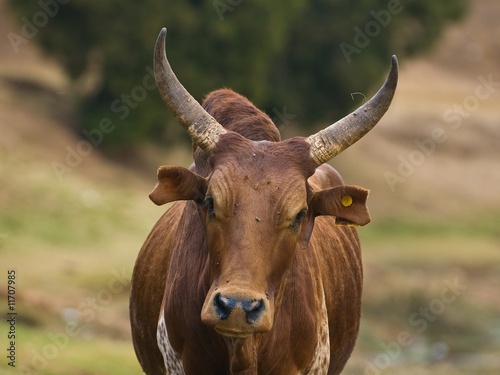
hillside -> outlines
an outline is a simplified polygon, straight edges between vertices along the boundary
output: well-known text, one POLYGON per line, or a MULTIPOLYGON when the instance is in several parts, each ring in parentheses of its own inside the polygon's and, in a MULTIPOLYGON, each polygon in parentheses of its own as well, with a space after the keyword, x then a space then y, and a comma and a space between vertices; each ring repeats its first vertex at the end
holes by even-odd
MULTIPOLYGON (((479 210, 500 207, 500 197, 497 193, 500 180, 500 173, 493 173, 500 159, 498 118, 500 93, 497 75, 499 41, 496 37, 500 28, 495 18, 500 12, 499 4, 483 1, 474 1, 468 18, 459 24, 451 26, 437 46, 425 56, 418 59, 400 61, 401 77, 394 103, 380 125, 363 140, 332 162, 349 181, 367 186, 372 190, 371 207, 374 215, 414 214, 445 216, 461 214, 466 210, 479 210), (493 83, 481 92, 480 86, 489 79, 493 83), (392 203, 391 211, 385 208, 388 201, 392 203), (432 140, 433 132, 439 140, 432 140)), ((65 104, 70 100, 67 94, 70 84, 56 63, 41 55, 33 40, 14 46, 4 37, 0 45, 0 92, 2 147, 33 156, 39 162, 45 159, 47 165, 65 160, 69 153, 68 148, 75 150, 80 140, 65 125, 72 115, 65 112, 65 104), (29 141, 29 152, 23 151, 29 141)), ((112 176, 122 168, 101 157, 98 147, 94 147, 88 156, 83 157, 75 174, 90 177, 112 176)), ((0 0, 1 15, 0 32, 4 36, 13 30, 20 30, 6 14, 5 3, 0 0)), ((160 153, 148 169, 154 172, 156 163, 167 157, 164 151, 154 150, 160 153)), ((148 151, 149 160, 154 153, 148 151)), ((387 72, 380 72, 382 78, 387 72)))
POLYGON ((353 180, 358 180, 372 189, 371 203, 373 209, 384 214, 396 212, 404 205, 406 213, 439 216, 475 214, 484 210, 498 211, 500 207, 500 173, 498 169, 500 162, 500 74, 498 68, 500 61, 500 40, 493 35, 499 35, 500 29, 497 18, 500 13, 500 3, 488 1, 473 1, 469 15, 464 21, 449 28, 442 39, 427 55, 411 61, 400 61, 401 73, 398 89, 392 106, 380 125, 350 151, 340 156, 340 169, 353 180), (489 80, 493 83, 485 87, 484 82, 489 80), (391 202, 391 209, 387 209, 387 202, 391 202), (394 175, 387 177, 388 172, 394 175))

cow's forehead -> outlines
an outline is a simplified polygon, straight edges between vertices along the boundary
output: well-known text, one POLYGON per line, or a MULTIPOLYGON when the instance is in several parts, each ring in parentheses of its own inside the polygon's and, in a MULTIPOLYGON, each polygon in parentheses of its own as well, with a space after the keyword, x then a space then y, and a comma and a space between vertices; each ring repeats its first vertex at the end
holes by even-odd
POLYGON ((279 188, 284 188, 289 185, 303 185, 311 173, 298 156, 290 153, 285 149, 276 143, 272 142, 251 142, 247 148, 238 150, 238 152, 222 154, 217 158, 217 162, 213 164, 213 171, 211 180, 225 180, 230 185, 240 184, 247 187, 261 188, 265 186, 279 188))
POLYGON ((247 195, 257 194, 263 196, 271 196, 278 197, 284 194, 289 195, 293 192, 301 194, 306 192, 307 177, 301 167, 294 164, 283 155, 275 155, 255 150, 255 151, 232 159, 214 166, 213 172, 209 178, 209 190, 222 190, 224 195, 232 195, 239 191, 247 195))
POLYGON ((281 209, 289 206, 292 211, 303 208, 306 203, 308 190, 307 185, 307 179, 310 172, 305 168, 299 157, 287 153, 286 147, 272 142, 251 142, 244 148, 235 153, 218 154, 219 160, 213 165, 214 169, 209 179, 208 193, 219 201, 224 200, 229 205, 250 203, 254 206, 281 209))
POLYGON ((286 179, 296 175, 301 177, 305 180, 314 173, 316 166, 309 153, 310 145, 304 139, 299 137, 280 142, 258 141, 251 141, 230 131, 230 134, 224 135, 212 156, 212 165, 215 171, 218 169, 236 175, 248 175, 248 177, 260 178, 273 177, 281 181, 286 181, 286 179))

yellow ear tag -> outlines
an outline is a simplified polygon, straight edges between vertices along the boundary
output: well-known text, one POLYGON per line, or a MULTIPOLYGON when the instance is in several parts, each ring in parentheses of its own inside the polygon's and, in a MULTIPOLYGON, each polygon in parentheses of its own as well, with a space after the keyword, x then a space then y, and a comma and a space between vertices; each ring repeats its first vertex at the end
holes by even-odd
POLYGON ((353 201, 352 197, 349 195, 344 195, 341 200, 342 204, 344 207, 348 207, 352 205, 353 201))

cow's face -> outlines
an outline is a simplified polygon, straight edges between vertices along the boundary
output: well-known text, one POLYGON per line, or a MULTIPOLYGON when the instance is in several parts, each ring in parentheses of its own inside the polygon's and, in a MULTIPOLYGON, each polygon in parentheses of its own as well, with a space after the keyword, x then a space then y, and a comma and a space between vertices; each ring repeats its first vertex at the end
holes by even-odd
POLYGON ((281 143, 263 142, 254 142, 235 136, 228 144, 213 154, 214 171, 209 180, 202 211, 209 245, 212 284, 202 310, 202 320, 223 335, 244 337, 256 332, 264 332, 271 329, 274 316, 274 307, 285 273, 293 259, 296 246, 299 242, 306 244, 312 229, 313 219, 308 210, 308 198, 310 194, 306 181, 315 169, 313 165, 301 164, 297 154, 290 154, 290 150, 281 143))
POLYGON ((244 338, 255 332, 266 332, 272 328, 276 305, 286 278, 286 273, 294 259, 296 248, 306 248, 314 226, 314 217, 322 214, 333 215, 347 222, 365 224, 368 217, 365 206, 367 192, 363 189, 343 186, 337 188, 315 191, 309 186, 307 180, 314 172, 316 164, 309 157, 309 146, 302 138, 281 142, 253 142, 233 132, 223 136, 211 156, 213 172, 206 179, 183 168, 163 167, 159 169, 159 183, 151 195, 152 200, 159 204, 178 199, 195 199, 207 235, 211 284, 201 312, 202 321, 223 335, 244 338), (347 206, 341 205, 342 197, 348 194, 355 199, 347 206))

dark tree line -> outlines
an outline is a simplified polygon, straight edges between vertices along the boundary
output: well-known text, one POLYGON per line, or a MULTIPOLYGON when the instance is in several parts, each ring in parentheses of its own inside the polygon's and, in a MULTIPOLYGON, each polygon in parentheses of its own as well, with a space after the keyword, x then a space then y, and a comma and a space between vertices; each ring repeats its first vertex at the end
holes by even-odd
POLYGON ((397 54, 400 60, 425 50, 436 40, 448 21, 458 19, 465 11, 465 0, 157 0, 130 1, 108 0, 48 0, 28 1, 9 0, 21 26, 22 33, 8 36, 14 47, 22 48, 25 43, 35 41, 49 54, 59 59, 72 79, 77 83, 94 71, 92 89, 75 91, 80 117, 80 130, 98 128, 103 121, 114 129, 107 137, 108 145, 122 145, 147 137, 164 141, 176 139, 179 130, 160 101, 152 81, 152 50, 159 31, 164 25, 168 28, 167 51, 174 70, 187 89, 199 100, 211 90, 225 86, 242 93, 279 122, 294 119, 299 126, 308 127, 319 122, 331 123, 351 108, 360 104, 362 97, 351 97, 352 92, 371 93, 373 88, 380 84, 389 67, 391 54, 397 54))

